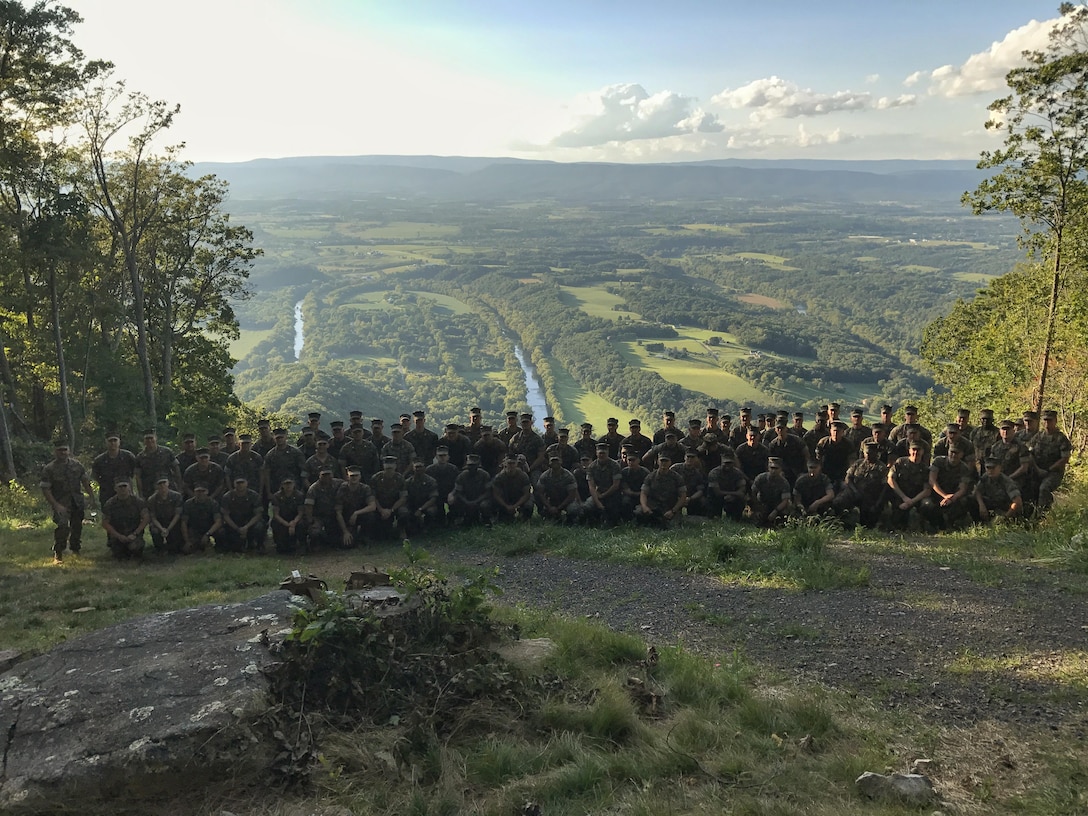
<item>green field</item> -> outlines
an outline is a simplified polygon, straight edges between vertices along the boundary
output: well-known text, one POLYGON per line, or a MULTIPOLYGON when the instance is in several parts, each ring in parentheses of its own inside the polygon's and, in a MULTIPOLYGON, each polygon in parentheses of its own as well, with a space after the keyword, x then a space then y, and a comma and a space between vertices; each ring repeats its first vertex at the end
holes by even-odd
POLYGON ((655 427, 644 417, 630 414, 627 410, 619 407, 593 392, 588 391, 573 379, 567 371, 552 360, 551 370, 555 381, 555 390, 560 402, 559 410, 571 429, 572 442, 580 435, 576 426, 583 422, 589 422, 594 425, 594 435, 598 437, 604 434, 608 417, 615 417, 621 419, 621 428, 626 428, 627 421, 632 418, 639 418, 645 428, 655 427))
POLYGON ((638 320, 642 317, 638 313, 627 311, 613 311, 613 306, 624 304, 624 299, 607 291, 604 285, 586 287, 560 286, 564 295, 566 304, 580 309, 588 315, 614 321, 621 317, 638 320))
POLYGON ((237 360, 241 360, 253 350, 257 345, 271 334, 272 329, 261 329, 257 330, 241 329, 239 339, 230 342, 230 355, 237 360))
POLYGON ((988 284, 995 279, 995 276, 984 273, 973 273, 962 272, 952 275, 958 280, 983 284, 988 284))
POLYGON ((392 241, 445 240, 460 234, 461 230, 459 226, 419 222, 390 222, 386 224, 353 224, 339 227, 337 233, 357 238, 380 241, 392 241))
MULTIPOLYGON (((739 402, 773 403, 774 399, 743 379, 716 366, 707 358, 671 359, 648 352, 645 347, 633 342, 625 342, 618 345, 620 352, 630 365, 655 372, 665 380, 715 399, 727 399, 739 402)), ((668 341, 665 346, 673 348, 676 341, 668 341)))

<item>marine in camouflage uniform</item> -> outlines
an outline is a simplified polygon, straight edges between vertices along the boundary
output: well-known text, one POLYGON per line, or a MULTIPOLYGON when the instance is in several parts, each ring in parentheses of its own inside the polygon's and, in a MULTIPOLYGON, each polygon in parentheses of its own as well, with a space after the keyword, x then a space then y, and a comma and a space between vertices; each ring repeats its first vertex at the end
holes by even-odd
POLYGON ((609 446, 608 451, 609 458, 619 462, 620 456, 620 451, 623 440, 623 436, 618 432, 619 420, 610 416, 607 420, 607 430, 606 434, 597 440, 598 444, 606 444, 609 446))
POLYGON ((568 524, 573 524, 580 515, 581 505, 578 501, 576 480, 571 472, 563 466, 562 457, 557 454, 553 454, 548 457, 549 467, 540 474, 534 492, 537 503, 538 511, 543 519, 557 522, 564 521, 568 524))
POLYGON ((507 446, 494 435, 492 426, 486 425, 480 427, 478 440, 474 443, 472 451, 480 457, 481 466, 493 476, 497 475, 501 470, 503 461, 507 453, 507 446))
POLYGON ((408 521, 409 529, 412 534, 436 527, 444 517, 444 513, 440 514, 441 505, 437 481, 426 473, 424 462, 419 460, 413 463, 411 475, 406 479, 406 490, 408 498, 408 521))
POLYGON ((944 529, 955 527, 967 517, 970 509, 969 498, 973 483, 973 470, 963 462, 962 449, 954 445, 949 448, 947 456, 934 457, 930 469, 929 483, 932 492, 923 500, 921 510, 923 516, 929 523, 944 529))
POLYGON ((520 431, 518 420, 518 411, 506 411, 506 426, 501 429, 496 435, 498 439, 508 446, 510 441, 514 435, 520 431))
POLYGON ((698 457, 697 451, 689 450, 684 453, 681 459, 672 465, 672 470, 680 475, 684 480, 686 495, 685 509, 688 515, 703 516, 707 515, 707 476, 698 457))
POLYGON ((740 521, 747 502, 747 493, 748 483, 743 473, 737 466, 734 457, 720 457, 720 464, 708 472, 707 507, 711 517, 719 517, 723 512, 734 521, 740 521))
POLYGON ((184 474, 186 469, 196 462, 196 453, 197 447, 195 434, 191 433, 185 433, 182 438, 182 448, 175 457, 180 474, 184 474))
POLYGON ((991 456, 984 463, 985 472, 975 485, 974 496, 977 502, 979 520, 987 524, 996 518, 1015 519, 1022 513, 1023 505, 1020 489, 1014 480, 1002 473, 1000 460, 991 456))
POLYGON ((543 438, 532 429, 532 414, 523 413, 520 417, 521 430, 512 437, 508 447, 510 452, 524 457, 529 467, 531 479, 538 474, 545 464, 546 446, 543 438))
POLYGON ((792 502, 792 489, 782 473, 781 462, 775 458, 768 459, 768 470, 758 475, 752 483, 749 501, 752 519, 759 526, 772 526, 782 523, 789 514, 792 502))
POLYGON ((342 546, 346 548, 360 546, 366 542, 372 528, 377 505, 373 492, 363 478, 362 470, 357 466, 350 466, 347 471, 347 479, 340 484, 335 500, 335 510, 342 540, 342 546))
POLYGON ((635 522, 661 527, 669 527, 678 522, 686 502, 687 492, 683 476, 672 469, 672 462, 667 453, 659 453, 658 458, 658 467, 646 476, 641 487, 639 504, 635 509, 635 522))
POLYGON ((371 441, 364 438, 362 426, 357 426, 352 428, 349 441, 342 446, 338 457, 342 468, 345 472, 351 468, 359 468, 363 482, 369 483, 370 478, 381 468, 379 452, 371 441))
POLYGON ((868 528, 874 528, 878 523, 884 507, 887 502, 887 480, 888 466, 879 459, 879 452, 875 444, 870 440, 863 445, 864 458, 851 464, 846 475, 842 491, 834 498, 833 507, 838 513, 857 511, 857 516, 861 524, 868 528))
POLYGON ((871 438, 872 434, 871 428, 864 424, 864 413, 859 409, 854 409, 851 414, 851 425, 846 429, 845 436, 854 446, 856 451, 860 452, 862 443, 867 439, 871 438))
MULTIPOLYGON (((405 440, 410 443, 415 450, 415 458, 419 459, 425 466, 434 462, 435 450, 439 443, 439 438, 438 434, 425 427, 425 412, 420 410, 413 413, 414 428, 405 434, 405 440)), ((466 437, 472 442, 471 437, 466 437)))
POLYGON ((908 529, 910 522, 910 514, 913 509, 920 513, 923 500, 930 495, 929 478, 929 467, 924 460, 925 446, 921 441, 908 442, 908 455, 896 459, 889 469, 887 479, 892 509, 890 523, 894 529, 908 529))
POLYGON ((175 456, 167 447, 158 445, 156 432, 149 428, 144 434, 144 448, 136 454, 137 463, 136 472, 137 486, 141 496, 148 496, 152 493, 159 478, 165 476, 170 479, 171 489, 182 490, 182 479, 175 456))
POLYGON ((223 526, 222 530, 216 541, 216 550, 230 552, 250 552, 263 553, 267 529, 264 504, 257 492, 250 487, 247 478, 239 475, 233 480, 232 489, 223 494, 220 500, 220 509, 223 526))
POLYGON ((1029 447, 1039 478, 1037 507, 1041 511, 1046 511, 1053 505, 1054 493, 1061 485, 1072 451, 1070 440, 1057 426, 1057 412, 1049 410, 1043 413, 1044 427, 1029 441, 1029 447))
POLYGON ((1005 419, 998 425, 999 437, 990 447, 989 456, 1000 461, 1003 475, 1013 479, 1019 487, 1024 504, 1024 512, 1027 516, 1034 511, 1034 503, 1037 496, 1037 483, 1035 468, 1027 444, 1017 439, 1015 422, 1005 419))
POLYGON ((609 447, 607 443, 599 443, 596 448, 594 460, 587 466, 587 481, 591 497, 584 503, 585 517, 591 523, 599 523, 604 527, 614 527, 619 523, 621 516, 621 483, 622 469, 619 463, 609 457, 609 447))
POLYGON ((375 519, 375 531, 379 534, 392 534, 402 538, 406 537, 408 516, 406 482, 404 476, 397 471, 397 460, 395 456, 383 458, 382 469, 371 478, 370 486, 374 493, 378 508, 375 519))
POLYGON ((516 455, 508 453, 504 458, 502 470, 492 479, 492 499, 495 516, 499 521, 509 521, 516 520, 527 521, 533 514, 533 505, 531 487, 529 476, 519 467, 516 455))
POLYGON ((587 422, 580 425, 580 437, 573 444, 580 457, 587 455, 592 459, 596 457, 596 447, 597 443, 592 435, 593 429, 593 425, 587 422))
POLYGON ((831 511, 833 501, 835 497, 834 489, 830 481, 822 472, 822 466, 818 461, 812 460, 807 463, 807 472, 798 477, 793 486, 793 495, 795 506, 802 516, 819 516, 824 515, 831 511))
POLYGON ((279 489, 270 495, 271 515, 270 524, 277 554, 292 554, 304 549, 307 536, 307 528, 304 510, 305 494, 298 489, 293 478, 287 477, 281 483, 279 489))
POLYGON ((200 448, 197 453, 197 462, 186 470, 183 479, 185 494, 191 498, 194 494, 194 489, 197 484, 203 485, 207 488, 210 498, 217 500, 226 491, 226 479, 223 469, 218 465, 210 461, 210 452, 205 448, 200 448))
POLYGON ((307 490, 304 505, 304 510, 308 525, 308 543, 311 552, 326 547, 339 547, 343 540, 336 511, 338 492, 342 481, 334 477, 334 472, 330 466, 323 466, 319 472, 319 477, 307 490))
POLYGON ((156 490, 146 501, 149 518, 148 529, 150 533, 153 545, 159 551, 174 554, 182 552, 185 543, 181 523, 181 517, 184 501, 182 494, 169 488, 169 479, 161 477, 156 486, 156 490))
POLYGON ((310 484, 304 478, 306 459, 298 448, 288 444, 286 438, 286 430, 282 428, 275 428, 273 434, 276 444, 264 457, 263 468, 263 484, 274 491, 286 478, 290 478, 298 490, 304 493, 310 484))
POLYGON ((550 461, 551 456, 556 455, 560 456, 563 468, 571 472, 577 465, 579 457, 577 449, 569 444, 569 429, 565 428, 559 428, 557 432, 558 441, 554 444, 548 446, 545 451, 546 458, 550 461))
POLYGON ((971 441, 974 446, 981 474, 983 464, 986 458, 989 458, 992 445, 1000 439, 999 429, 994 421, 994 412, 990 409, 983 409, 980 413, 980 424, 974 428, 971 434, 971 441))
POLYGON ((121 479, 116 484, 116 493, 102 508, 102 524, 108 535, 107 542, 114 557, 119 560, 130 559, 140 560, 145 546, 144 534, 149 518, 145 502, 132 493, 130 479, 121 479))
POLYGON ((84 491, 93 504, 94 499, 90 481, 82 464, 70 456, 68 443, 60 440, 55 446, 53 459, 42 468, 40 476, 40 487, 46 500, 52 508, 54 525, 54 561, 61 562, 66 547, 78 555, 81 549, 82 524, 85 510, 84 491))
POLYGON ((106 436, 107 449, 92 460, 91 474, 99 486, 98 501, 103 506, 115 493, 115 483, 122 479, 130 480, 134 477, 136 468, 136 458, 134 454, 126 449, 121 448, 119 434, 110 434, 106 436))
POLYGON ((327 467, 331 468, 335 479, 342 480, 343 470, 338 459, 328 452, 329 441, 322 439, 317 441, 317 452, 306 460, 305 473, 307 479, 311 484, 317 481, 322 468, 327 467))
POLYGON ((463 525, 482 522, 491 523, 491 476, 480 465, 479 456, 470 453, 466 459, 465 468, 456 478, 450 504, 450 516, 456 522, 463 525))
POLYGON ((206 487, 202 483, 195 486, 195 495, 183 503, 182 516, 182 527, 185 543, 182 552, 187 554, 197 550, 204 551, 219 533, 222 527, 222 517, 218 502, 210 498, 206 487))
POLYGON ((670 431, 675 432, 677 440, 683 435, 682 430, 676 426, 676 417, 674 411, 665 411, 663 414, 663 425, 660 429, 656 430, 652 438, 654 445, 659 445, 664 443, 667 435, 670 431))
POLYGON ((252 437, 248 434, 242 434, 238 437, 240 448, 229 456, 225 470, 228 483, 233 485, 235 480, 240 477, 245 478, 250 489, 257 491, 261 495, 262 501, 268 501, 263 489, 263 457, 254 451, 252 437))
POLYGON ((802 440, 797 436, 789 433, 785 417, 776 420, 774 429, 775 437, 766 445, 769 456, 773 456, 782 460, 783 468, 783 474, 792 487, 798 477, 805 474, 807 467, 808 451, 802 440))
POLYGON ((404 439, 403 428, 397 424, 391 427, 392 440, 383 447, 381 452, 383 460, 392 455, 396 460, 396 470, 403 475, 410 469, 411 463, 415 457, 415 448, 404 439))

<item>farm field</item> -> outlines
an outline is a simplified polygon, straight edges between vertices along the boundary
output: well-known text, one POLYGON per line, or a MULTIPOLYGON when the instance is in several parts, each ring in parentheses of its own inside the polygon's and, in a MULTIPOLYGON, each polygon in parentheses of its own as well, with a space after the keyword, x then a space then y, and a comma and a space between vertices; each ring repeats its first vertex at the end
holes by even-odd
MULTIPOLYGON (((457 411, 475 394, 493 410, 520 397, 509 393, 512 361, 500 371, 495 343, 479 333, 467 302, 429 292, 432 280, 448 281, 470 293, 485 276, 508 296, 502 318, 507 325, 534 326, 546 353, 560 339, 577 343, 565 315, 581 313, 617 330, 660 321, 677 330, 679 337, 659 339, 640 329, 643 343, 615 342, 617 357, 581 362, 589 381, 621 394, 623 377, 636 369, 648 376, 640 419, 663 409, 659 401, 682 404, 689 411, 707 399, 729 408, 811 407, 834 399, 848 405, 921 398, 930 383, 917 360, 923 327, 897 319, 908 310, 931 319, 942 304, 967 296, 1014 264, 1015 236, 992 219, 976 219, 958 209, 922 214, 897 207, 855 208, 795 202, 634 202, 601 207, 545 201, 464 204, 364 199, 348 202, 259 205, 251 222, 265 251, 253 279, 291 288, 290 298, 315 291, 320 305, 350 304, 380 334, 373 317, 393 288, 436 304, 451 323, 439 353, 418 344, 418 335, 390 328, 374 358, 329 335, 332 358, 374 363, 372 387, 388 393, 390 403, 431 401, 432 412, 457 411), (635 309, 616 311, 627 299, 610 291, 633 283, 639 287, 635 309), (524 292, 534 286, 555 287, 556 296, 546 303, 524 292), (684 357, 650 354, 644 346, 656 342, 684 357), (873 381, 841 385, 839 380, 866 377, 873 371, 873 381), (447 389, 441 371, 451 371, 458 382, 447 389), (870 308, 874 295, 888 304, 882 312, 870 308), (836 364, 840 353, 851 360, 845 371, 836 364)), ((593 421, 632 413, 581 386, 551 358, 556 379, 548 385, 560 404, 551 408, 566 418, 593 421)), ((269 393, 282 402, 274 371, 275 359, 293 359, 288 347, 263 356, 269 393)), ((239 357, 272 334, 249 331, 231 347, 239 357)), ((253 308, 250 325, 268 326, 273 313, 253 308)), ((351 331, 352 319, 345 314, 330 323, 339 332, 351 331)), ((320 311, 313 316, 315 329, 323 323, 320 311)))
POLYGON ((560 286, 561 291, 570 298, 567 305, 579 308, 588 315, 608 320, 615 321, 621 317, 637 320, 643 319, 641 314, 635 312, 613 310, 613 306, 624 304, 624 299, 607 291, 605 287, 601 285, 584 287, 560 286))
MULTIPOLYGON (((649 352, 645 347, 633 342, 625 342, 619 345, 621 352, 630 365, 654 371, 666 380, 698 393, 704 394, 712 399, 771 404, 775 402, 774 398, 740 377, 717 367, 710 362, 693 359, 673 359, 649 352)), ((668 341, 665 346, 670 348, 672 341, 668 341)))
POLYGON ((580 435, 577 426, 582 422, 590 422, 594 427, 595 436, 604 435, 607 417, 620 418, 622 430, 629 420, 637 417, 643 423, 644 433, 646 428, 656 427, 647 417, 635 414, 614 404, 597 394, 587 390, 576 381, 564 368, 553 362, 552 371, 555 381, 555 391, 560 403, 561 415, 570 426, 572 443, 580 435))
POLYGON ((267 338, 271 333, 272 329, 241 329, 239 338, 230 343, 230 353, 233 358, 237 360, 241 360, 261 342, 267 338))

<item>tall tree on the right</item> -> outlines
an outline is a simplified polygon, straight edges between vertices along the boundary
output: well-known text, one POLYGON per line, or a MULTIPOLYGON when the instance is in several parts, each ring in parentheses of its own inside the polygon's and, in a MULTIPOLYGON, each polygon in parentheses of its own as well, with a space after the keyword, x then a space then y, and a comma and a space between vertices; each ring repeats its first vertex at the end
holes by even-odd
POLYGON ((1046 49, 1024 52, 1025 64, 1009 71, 1005 78, 1012 93, 990 104, 991 116, 985 127, 1005 133, 1004 145, 997 150, 983 152, 978 167, 1000 171, 963 196, 963 202, 976 212, 1007 211, 1018 217, 1024 229, 1022 241, 1031 254, 1043 261, 1049 274, 1049 302, 1032 403, 1039 410, 1044 402, 1063 296, 1072 274, 1084 272, 1088 251, 1088 5, 1064 3, 1059 8, 1062 17, 1052 31, 1046 49))

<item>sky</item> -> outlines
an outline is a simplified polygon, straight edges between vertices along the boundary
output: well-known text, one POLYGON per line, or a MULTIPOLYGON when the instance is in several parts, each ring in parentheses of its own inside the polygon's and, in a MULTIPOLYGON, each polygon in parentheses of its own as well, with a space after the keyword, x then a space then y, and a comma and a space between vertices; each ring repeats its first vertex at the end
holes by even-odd
POLYGON ((504 156, 562 161, 660 162, 734 158, 889 159, 973 159, 1000 140, 984 127, 990 102, 1006 93, 1004 77, 1025 49, 1042 47, 1057 16, 1057 0, 911 0, 894 3, 846 0, 756 2, 748 0, 237 0, 66 0, 84 19, 72 37, 88 58, 109 59, 129 89, 182 106, 168 139, 185 144, 184 157, 194 161, 231 161, 290 156, 382 154, 504 156))

